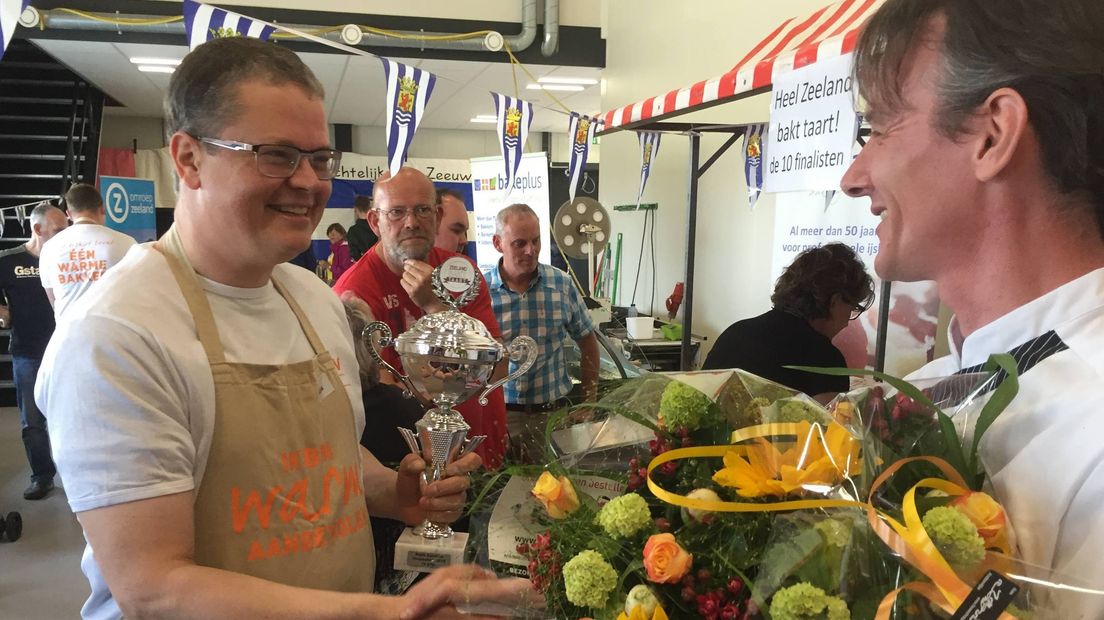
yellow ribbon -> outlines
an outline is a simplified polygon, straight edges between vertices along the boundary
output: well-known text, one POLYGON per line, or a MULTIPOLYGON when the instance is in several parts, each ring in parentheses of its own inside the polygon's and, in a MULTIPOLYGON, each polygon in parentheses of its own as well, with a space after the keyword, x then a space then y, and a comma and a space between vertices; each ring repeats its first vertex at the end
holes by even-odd
MULTIPOLYGON (((905 495, 902 506, 903 524, 887 514, 876 509, 869 500, 865 502, 835 499, 795 500, 762 503, 740 502, 689 498, 663 489, 650 477, 653 471, 665 463, 684 459, 722 457, 735 447, 728 445, 673 449, 656 456, 648 465, 646 482, 649 489, 658 499, 676 506, 712 512, 770 512, 808 509, 852 507, 866 510, 872 528, 888 547, 930 579, 932 584, 913 582, 896 589, 886 595, 878 608, 876 620, 888 620, 898 595, 905 590, 918 594, 952 615, 972 589, 958 577, 926 533, 916 506, 916 491, 922 488, 938 489, 954 497, 970 492, 968 486, 957 471, 942 459, 934 457, 917 457, 902 459, 894 463, 877 477, 871 487, 870 498, 891 477, 905 465, 916 462, 927 462, 937 467, 948 479, 927 478, 914 485, 905 495)), ((798 435, 799 425, 794 423, 773 423, 743 428, 732 433, 731 441, 737 443, 760 437, 798 435)), ((1010 614, 1001 613, 1000 620, 1016 620, 1010 614)))
MULTIPOLYGON (((667 491, 652 480, 651 474, 654 469, 667 462, 692 458, 722 457, 734 448, 730 445, 714 446, 683 448, 670 450, 659 455, 652 459, 647 468, 648 475, 646 481, 649 489, 658 499, 677 506, 712 512, 763 512, 823 508, 853 507, 865 508, 867 503, 851 500, 826 499, 814 500, 796 500, 762 503, 721 501, 717 500, 695 499, 667 491)), ((797 435, 801 425, 794 423, 773 423, 753 426, 735 431, 732 435, 733 443, 741 442, 760 437, 774 436, 797 435)))

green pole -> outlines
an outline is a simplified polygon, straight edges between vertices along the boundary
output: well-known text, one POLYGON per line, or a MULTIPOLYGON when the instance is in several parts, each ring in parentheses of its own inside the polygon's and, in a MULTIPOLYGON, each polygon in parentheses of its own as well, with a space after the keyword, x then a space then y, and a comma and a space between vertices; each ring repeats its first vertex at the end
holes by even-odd
POLYGON ((622 233, 618 233, 615 253, 611 303, 611 305, 616 305, 618 300, 617 296, 618 292, 618 288, 620 271, 620 267, 622 244, 622 233))

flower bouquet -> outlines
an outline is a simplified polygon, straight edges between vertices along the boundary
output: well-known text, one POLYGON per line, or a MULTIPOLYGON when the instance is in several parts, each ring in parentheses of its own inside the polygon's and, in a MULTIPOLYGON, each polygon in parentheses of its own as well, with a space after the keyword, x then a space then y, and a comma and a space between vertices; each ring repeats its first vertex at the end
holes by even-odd
POLYGON ((591 407, 606 415, 606 425, 632 424, 647 430, 650 440, 625 443, 602 441, 602 428, 595 433, 594 449, 563 453, 550 430, 548 451, 555 456, 542 471, 507 467, 498 477, 513 477, 504 485, 487 484, 477 504, 500 492, 488 529, 488 559, 496 570, 527 575, 546 600, 543 617, 651 620, 659 618, 770 619, 948 617, 961 608, 988 610, 977 618, 1022 618, 1047 609, 1047 596, 1013 582, 1054 581, 1054 577, 1013 560, 1014 536, 1001 506, 979 490, 983 480, 976 457, 977 442, 1016 392, 1015 369, 1010 359, 999 359, 1006 380, 997 387, 990 375, 961 376, 914 385, 873 372, 887 384, 840 395, 826 406, 792 390, 738 370, 646 376, 625 383, 591 407), (1000 613, 1013 598, 1017 607, 1000 613))

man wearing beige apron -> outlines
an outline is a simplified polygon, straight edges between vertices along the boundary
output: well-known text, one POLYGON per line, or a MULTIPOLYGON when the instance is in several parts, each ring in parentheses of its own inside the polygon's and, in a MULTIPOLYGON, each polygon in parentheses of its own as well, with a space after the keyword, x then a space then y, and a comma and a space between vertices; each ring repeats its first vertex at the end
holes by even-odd
POLYGON ((61 479, 89 543, 82 564, 93 591, 82 611, 83 618, 443 618, 457 616, 456 606, 492 601, 507 604, 530 590, 519 580, 496 580, 477 567, 458 566, 437 571, 399 598, 370 594, 374 571, 369 512, 413 523, 427 517, 446 522, 458 517, 466 499, 467 473, 480 465, 474 454, 452 464, 449 478, 421 488, 422 461, 412 454, 393 472, 357 444, 365 422, 352 339, 339 301, 312 273, 283 264, 306 247, 321 217, 341 155, 329 145, 321 84, 292 51, 252 39, 234 38, 207 42, 187 56, 171 79, 166 105, 170 147, 180 184, 174 226, 160 241, 136 248, 78 303, 81 311, 56 334, 45 354, 36 397, 51 413, 50 426, 61 479))

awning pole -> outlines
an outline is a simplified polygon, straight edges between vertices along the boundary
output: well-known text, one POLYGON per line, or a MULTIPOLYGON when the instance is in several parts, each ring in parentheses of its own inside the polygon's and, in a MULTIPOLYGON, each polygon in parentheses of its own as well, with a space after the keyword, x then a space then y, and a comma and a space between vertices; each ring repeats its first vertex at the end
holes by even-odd
POLYGON ((885 364, 890 304, 890 298, 892 285, 891 281, 886 280, 882 282, 881 290, 879 296, 879 309, 875 353, 875 362, 874 369, 879 372, 885 372, 885 364))
POLYGON ((695 256, 697 203, 698 195, 700 136, 692 133, 690 137, 689 183, 687 220, 687 240, 686 244, 684 314, 681 349, 680 370, 685 371, 691 370, 692 360, 691 338, 694 300, 694 266, 695 256))

